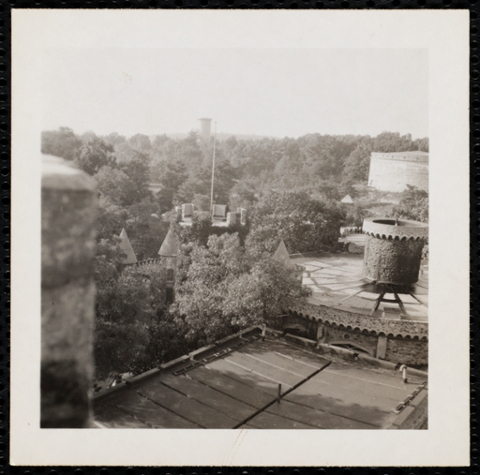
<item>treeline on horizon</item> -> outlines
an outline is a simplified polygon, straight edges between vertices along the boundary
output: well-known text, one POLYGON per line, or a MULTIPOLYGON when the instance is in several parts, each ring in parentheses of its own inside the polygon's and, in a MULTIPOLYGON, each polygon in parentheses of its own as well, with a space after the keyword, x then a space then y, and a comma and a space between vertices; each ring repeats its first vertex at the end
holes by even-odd
MULTIPOLYGON (((215 202, 233 207, 250 205, 261 193, 271 189, 288 190, 300 189, 327 199, 340 199, 346 194, 355 195, 353 185, 367 182, 371 152, 429 151, 429 138, 413 139, 410 134, 402 135, 392 132, 383 132, 375 137, 354 135, 334 135, 311 134, 298 138, 240 140, 232 136, 216 143, 215 202)), ((96 136, 92 131, 79 136, 71 129, 63 127, 56 131, 46 131, 42 133, 42 152, 75 161, 90 174, 95 174, 104 166, 125 171, 126 163, 141 160, 146 168, 142 173, 148 182, 158 184, 161 188, 160 204, 164 213, 180 203, 193 202, 197 209, 208 211, 210 203, 211 170, 213 151, 213 136, 206 144, 193 130, 186 138, 180 139, 157 134, 153 139, 139 133, 129 138, 115 133, 104 136, 96 136)), ((110 186, 113 179, 111 170, 102 174, 101 181, 104 187, 110 186)), ((116 197, 123 204, 132 201, 132 197, 116 197)))

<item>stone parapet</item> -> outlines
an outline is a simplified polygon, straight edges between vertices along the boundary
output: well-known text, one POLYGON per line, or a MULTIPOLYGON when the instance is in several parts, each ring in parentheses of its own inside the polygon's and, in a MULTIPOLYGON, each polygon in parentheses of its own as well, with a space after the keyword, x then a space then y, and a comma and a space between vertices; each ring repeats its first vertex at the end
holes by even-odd
POLYGON ((423 386, 417 393, 413 399, 406 402, 405 406, 398 416, 393 419, 389 428, 387 429, 400 430, 409 430, 428 429, 428 389, 423 386))
POLYGON ((429 186, 429 174, 428 153, 416 151, 416 152, 384 153, 372 153, 370 163, 368 185, 379 190, 390 192, 403 192, 411 185, 423 190, 427 191, 429 186))
POLYGON ((394 152, 390 153, 378 152, 371 152, 371 159, 376 159, 402 161, 420 162, 428 165, 429 159, 429 153, 420 151, 411 151, 407 152, 394 152))
POLYGON ((62 428, 88 427, 90 423, 90 411, 89 394, 93 377, 92 352, 92 337, 94 318, 94 299, 95 293, 94 280, 95 226, 97 211, 97 194, 94 180, 58 157, 42 156, 42 274, 41 393, 41 427, 62 428))
POLYGON ((381 239, 394 240, 421 240, 426 241, 428 238, 428 225, 420 222, 402 219, 396 220, 393 218, 364 218, 363 231, 367 235, 381 239))
POLYGON ((314 320, 328 325, 332 325, 355 331, 366 332, 376 335, 383 333, 387 336, 391 335, 395 338, 406 338, 428 340, 428 323, 403 320, 386 320, 368 316, 353 313, 331 307, 306 303, 304 304, 297 304, 289 309, 292 313, 304 318, 314 320))
POLYGON ((422 325, 415 322, 384 321, 380 320, 370 319, 325 307, 313 307, 308 305, 298 307, 291 311, 276 322, 272 322, 279 330, 305 336, 320 344, 325 344, 337 347, 347 347, 361 354, 370 356, 383 361, 424 368, 428 366, 428 328, 426 324, 422 325))

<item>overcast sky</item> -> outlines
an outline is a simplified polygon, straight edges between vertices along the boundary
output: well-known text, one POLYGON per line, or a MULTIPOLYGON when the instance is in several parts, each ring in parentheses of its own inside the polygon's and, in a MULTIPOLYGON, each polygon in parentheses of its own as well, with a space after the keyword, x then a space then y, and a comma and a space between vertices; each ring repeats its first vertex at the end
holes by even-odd
POLYGON ((310 133, 333 134, 377 134, 383 131, 410 133, 416 138, 428 136, 428 56, 426 50, 412 49, 194 49, 69 49, 46 50, 43 65, 42 130, 53 130, 65 125, 80 133, 90 130, 100 135, 116 132, 128 136, 138 133, 150 135, 166 133, 185 133, 198 128, 198 117, 211 117, 218 123, 218 132, 227 133, 298 137, 310 133))

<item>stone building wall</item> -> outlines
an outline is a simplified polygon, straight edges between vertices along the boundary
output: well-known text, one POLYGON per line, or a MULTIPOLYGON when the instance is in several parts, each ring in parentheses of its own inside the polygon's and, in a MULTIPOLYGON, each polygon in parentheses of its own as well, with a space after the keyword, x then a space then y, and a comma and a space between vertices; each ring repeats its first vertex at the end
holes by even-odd
POLYGON ((302 311, 291 311, 278 320, 275 328, 323 343, 345 346, 350 345, 355 349, 394 363, 403 363, 411 366, 425 368, 428 364, 428 325, 420 322, 388 320, 375 318, 364 315, 358 315, 332 308, 307 304, 302 307, 302 311))
POLYGON ((417 282, 419 274, 422 255, 422 250, 425 243, 421 240, 401 240, 397 241, 380 239, 366 235, 365 248, 365 256, 363 266, 363 275, 374 281, 385 283, 406 284, 412 284, 417 282))
POLYGON ((71 428, 88 427, 90 422, 90 411, 89 392, 92 386, 93 369, 92 358, 92 340, 94 317, 94 299, 95 293, 94 280, 95 226, 97 211, 97 195, 94 181, 89 177, 66 162, 56 157, 44 156, 42 163, 42 229, 41 318, 41 428, 71 428))
POLYGON ((404 320, 393 320, 381 319, 364 314, 358 314, 335 308, 319 305, 307 304, 291 306, 290 311, 304 318, 344 327, 347 328, 369 331, 377 335, 382 333, 396 337, 416 339, 422 339, 426 340, 428 337, 428 323, 404 320))
POLYGON ((401 362, 408 365, 423 366, 428 366, 428 345, 426 342, 406 339, 398 340, 400 339, 387 339, 387 360, 395 362, 401 362))
POLYGON ((376 355, 378 337, 367 333, 367 334, 359 332, 331 326, 327 325, 324 325, 324 330, 325 336, 322 340, 323 343, 332 344, 339 343, 345 345, 351 344, 354 349, 356 346, 359 351, 366 351, 371 356, 375 357, 376 355))
POLYGON ((418 156, 411 152, 407 152, 403 154, 401 153, 372 153, 369 174, 368 185, 378 190, 394 192, 401 192, 407 189, 407 184, 415 186, 420 189, 428 191, 428 154, 419 152, 418 156))

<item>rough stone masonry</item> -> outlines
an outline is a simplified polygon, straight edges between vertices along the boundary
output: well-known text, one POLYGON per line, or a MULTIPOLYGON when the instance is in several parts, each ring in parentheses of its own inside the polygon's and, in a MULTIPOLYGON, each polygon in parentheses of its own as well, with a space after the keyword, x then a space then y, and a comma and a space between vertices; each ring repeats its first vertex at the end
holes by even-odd
POLYGON ((93 179, 61 159, 43 155, 42 160, 42 240, 41 311, 41 428, 69 428, 88 427, 90 423, 90 409, 89 394, 93 374, 92 355, 92 338, 94 318, 94 282, 95 224, 97 213, 97 194, 93 179))
POLYGON ((368 218, 364 220, 363 230, 366 235, 363 271, 364 276, 379 283, 400 284, 406 285, 417 283, 422 256, 422 249, 428 237, 428 225, 419 222, 404 220, 368 218))

